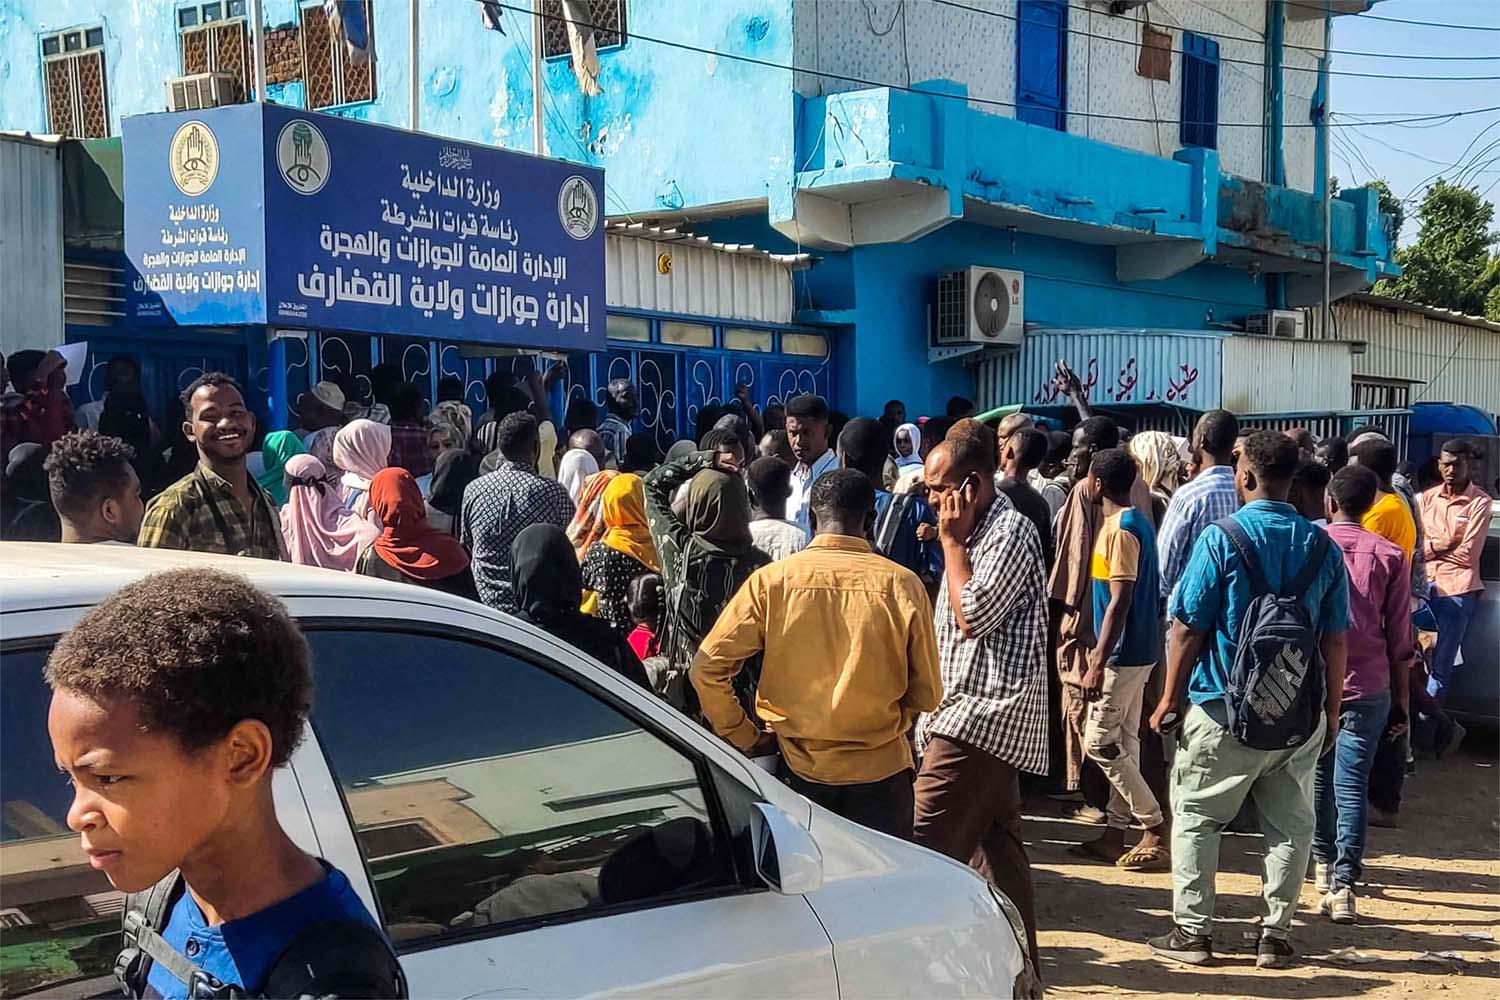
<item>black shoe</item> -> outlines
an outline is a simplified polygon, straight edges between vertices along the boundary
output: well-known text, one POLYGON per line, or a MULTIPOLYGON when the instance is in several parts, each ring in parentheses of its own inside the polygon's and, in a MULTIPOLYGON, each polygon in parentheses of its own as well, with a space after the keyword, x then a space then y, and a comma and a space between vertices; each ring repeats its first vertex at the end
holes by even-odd
POLYGON ((1295 951, 1286 939, 1263 935, 1258 944, 1256 964, 1258 968, 1285 968, 1292 965, 1295 957, 1295 951))
POLYGON ((1210 937, 1206 935, 1191 935, 1175 925, 1168 934, 1148 940, 1148 946, 1152 953, 1156 956, 1191 965, 1204 965, 1212 959, 1212 946, 1210 937))

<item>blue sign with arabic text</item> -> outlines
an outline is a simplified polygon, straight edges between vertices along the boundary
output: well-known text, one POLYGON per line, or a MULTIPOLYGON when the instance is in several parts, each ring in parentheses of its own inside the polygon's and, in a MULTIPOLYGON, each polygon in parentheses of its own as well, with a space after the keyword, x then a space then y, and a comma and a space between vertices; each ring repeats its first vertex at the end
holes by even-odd
POLYGON ((144 293, 126 299, 137 323, 244 324, 366 332, 571 351, 603 349, 605 339, 603 177, 598 169, 273 105, 246 105, 191 113, 140 116, 125 120, 126 249, 144 293))

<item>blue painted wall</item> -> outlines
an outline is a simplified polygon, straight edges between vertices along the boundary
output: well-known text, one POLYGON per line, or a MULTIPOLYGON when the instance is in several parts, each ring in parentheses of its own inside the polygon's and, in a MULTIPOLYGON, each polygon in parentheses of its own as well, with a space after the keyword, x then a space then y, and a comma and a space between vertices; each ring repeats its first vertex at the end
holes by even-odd
MULTIPOLYGON (((607 168, 609 214, 629 214, 766 198, 766 178, 791 157, 793 102, 792 73, 638 41, 600 52, 602 95, 583 97, 566 58, 548 59, 545 70, 550 97, 545 103, 548 153, 607 168)), ((121 116, 165 110, 165 80, 180 73, 176 26, 177 0, 3 0, 0 4, 0 128, 47 130, 39 34, 80 26, 104 24, 106 75, 112 134, 118 134, 121 116)), ((532 151, 531 17, 505 10, 503 34, 483 28, 478 5, 467 0, 423 0, 420 6, 424 131, 532 151)), ((724 0, 692 5, 686 18, 683 3, 638 2, 629 5, 628 26, 635 32, 785 65, 792 61, 791 0, 724 0)), ((408 36, 405 3, 374 3, 377 96, 373 102, 349 106, 336 113, 397 125, 406 125, 409 72, 406 62, 408 36)), ((297 21, 297 0, 265 0, 265 19, 273 27, 297 21)), ((300 82, 272 87, 272 100, 299 106, 304 96, 300 82)))
MULTIPOLYGON (((1026 321, 1048 327, 1184 330, 1213 329, 1211 323, 1236 321, 1268 304, 1264 278, 1206 262, 1168 280, 1121 283, 1115 278, 1115 249, 1020 233, 958 221, 912 243, 860 247, 848 252, 816 252, 817 264, 797 277, 797 307, 849 322, 836 333, 835 393, 841 407, 851 413, 877 413, 888 398, 903 398, 916 413, 940 413, 948 396, 975 397, 975 371, 958 361, 929 364, 927 359, 928 311, 940 273, 975 265, 1020 270, 1026 274, 1026 321)), ((753 241, 777 250, 790 248, 759 219, 747 218, 717 222, 708 227, 716 239, 753 241)))

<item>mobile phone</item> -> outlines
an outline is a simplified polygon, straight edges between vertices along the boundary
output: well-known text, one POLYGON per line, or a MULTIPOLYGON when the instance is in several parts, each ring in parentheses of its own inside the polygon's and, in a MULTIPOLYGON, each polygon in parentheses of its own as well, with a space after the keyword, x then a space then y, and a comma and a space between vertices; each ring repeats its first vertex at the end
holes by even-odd
POLYGON ((1163 715, 1159 725, 1159 731, 1163 736, 1179 730, 1183 722, 1182 714, 1176 709, 1172 709, 1163 715))

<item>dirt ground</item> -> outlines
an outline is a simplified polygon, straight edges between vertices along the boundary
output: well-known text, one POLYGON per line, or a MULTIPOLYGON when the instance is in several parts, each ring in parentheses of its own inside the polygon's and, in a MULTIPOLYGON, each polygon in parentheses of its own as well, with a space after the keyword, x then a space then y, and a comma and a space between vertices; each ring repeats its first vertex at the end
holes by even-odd
POLYGON ((1460 1000, 1500 997, 1500 780, 1495 732, 1473 732, 1457 754, 1442 761, 1419 761, 1417 775, 1408 778, 1399 829, 1370 828, 1363 885, 1358 890, 1359 924, 1339 927, 1316 913, 1317 895, 1311 882, 1305 883, 1292 937, 1301 963, 1289 970, 1256 970, 1253 949, 1261 912, 1259 836, 1225 834, 1217 888, 1216 962, 1200 968, 1154 960, 1143 942, 1171 926, 1170 873, 1132 873, 1076 860, 1066 849, 1103 829, 1058 818, 1069 806, 1042 799, 1029 801, 1026 830, 1038 901, 1039 943, 1049 998, 1143 994, 1166 997, 1218 996, 1283 998, 1440 996, 1460 1000), (1456 951, 1461 957, 1418 962, 1420 954, 1456 951), (1352 947, 1364 961, 1339 960, 1335 953, 1352 947), (1467 939, 1464 934, 1488 936, 1490 940, 1467 939))

